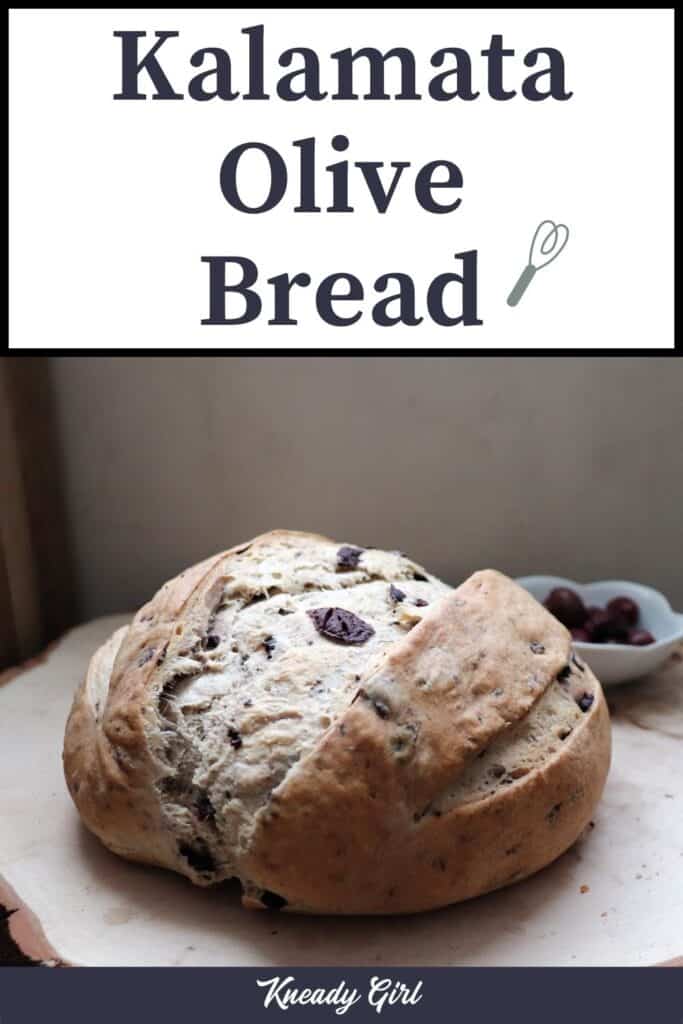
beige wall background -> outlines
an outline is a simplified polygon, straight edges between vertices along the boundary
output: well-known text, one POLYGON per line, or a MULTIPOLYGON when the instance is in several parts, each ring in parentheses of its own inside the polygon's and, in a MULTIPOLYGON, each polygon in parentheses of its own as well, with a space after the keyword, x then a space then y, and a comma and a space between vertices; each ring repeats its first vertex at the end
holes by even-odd
POLYGON ((683 363, 668 359, 606 358, 121 358, 67 357, 51 361, 70 527, 83 615, 90 616, 137 607, 168 577, 198 559, 273 527, 312 530, 358 544, 400 548, 454 584, 477 567, 494 566, 510 574, 556 573, 584 580, 611 577, 636 579, 656 585, 683 610, 683 363))

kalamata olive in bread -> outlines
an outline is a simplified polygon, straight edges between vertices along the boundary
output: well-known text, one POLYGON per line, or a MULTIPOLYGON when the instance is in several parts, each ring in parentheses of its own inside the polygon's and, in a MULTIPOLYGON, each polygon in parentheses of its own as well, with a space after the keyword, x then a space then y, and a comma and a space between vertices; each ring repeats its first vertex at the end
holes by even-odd
POLYGON ((637 625, 640 615, 638 604, 629 597, 621 596, 610 600, 607 605, 607 610, 613 618, 623 620, 628 626, 633 627, 637 625))
POLYGON ((545 599, 544 606, 564 625, 569 629, 582 627, 586 618, 586 611, 583 601, 577 593, 570 588, 560 587, 552 590, 545 599))

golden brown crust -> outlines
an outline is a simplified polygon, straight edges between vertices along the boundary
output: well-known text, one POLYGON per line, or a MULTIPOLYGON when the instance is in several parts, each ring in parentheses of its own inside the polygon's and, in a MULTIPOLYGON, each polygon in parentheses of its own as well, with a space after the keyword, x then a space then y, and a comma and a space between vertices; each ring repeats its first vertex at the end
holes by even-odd
POLYGON ((93 656, 85 679, 77 692, 66 727, 63 758, 65 776, 70 793, 86 826, 112 851, 131 860, 174 868, 178 867, 175 843, 163 828, 158 798, 152 785, 158 773, 145 729, 145 722, 150 696, 158 691, 156 671, 161 653, 172 642, 176 630, 182 627, 183 614, 196 590, 229 552, 203 562, 165 584, 150 602, 137 613, 130 627, 122 627, 93 656))
POLYGON ((431 805, 494 738, 520 719, 569 663, 569 635, 539 604, 496 572, 479 572, 436 607, 404 641, 397 643, 382 668, 362 684, 360 697, 291 773, 259 816, 243 869, 255 887, 279 893, 292 909, 336 913, 400 913, 424 910, 472 897, 534 873, 566 850, 586 826, 604 785, 610 758, 609 718, 600 686, 585 666, 574 670, 596 698, 562 750, 537 769, 489 797, 443 811, 431 805), (530 648, 542 636, 544 650, 536 655, 530 648))
POLYGON ((143 783, 137 787, 129 778, 116 747, 111 745, 100 724, 106 705, 107 693, 115 659, 129 628, 121 627, 93 656, 87 674, 76 695, 66 727, 63 759, 65 776, 70 793, 85 824, 108 848, 124 857, 149 863, 167 864, 158 805, 143 783))
MULTIPOLYGON (((407 771, 402 771, 410 803, 417 811, 461 773, 469 759, 502 731, 525 715, 570 659, 570 640, 567 631, 543 610, 535 600, 496 571, 479 571, 431 610, 405 639, 395 644, 380 669, 362 683, 362 691, 372 701, 381 701, 386 711, 385 718, 363 713, 379 733, 391 733, 396 722, 400 737, 402 727, 413 725, 419 732, 419 743, 407 771), (542 636, 544 649, 535 654, 531 646, 542 636)), ((399 761, 386 752, 398 738, 381 736, 381 759, 391 775, 407 763, 405 757, 399 761)))
POLYGON ((210 618, 214 603, 213 596, 225 573, 231 556, 252 547, 266 547, 280 537, 296 543, 325 539, 312 534, 275 530, 202 561, 165 583, 151 600, 138 611, 129 627, 120 628, 93 656, 87 674, 75 696, 65 732, 63 760, 66 783, 84 824, 112 851, 128 859, 180 870, 176 841, 163 825, 159 798, 153 786, 160 774, 160 767, 150 739, 150 719, 163 684, 163 662, 183 645, 183 637, 194 629, 203 630, 210 618))
MULTIPOLYGON (((610 757, 609 719, 600 686, 584 665, 579 681, 595 698, 563 745, 522 778, 465 802, 443 799, 478 754, 523 723, 546 692, 569 672, 570 638, 566 630, 526 593, 498 573, 485 570, 433 604, 409 633, 390 647, 379 668, 368 669, 351 704, 321 737, 313 750, 290 770, 265 807, 255 812, 252 833, 235 853, 248 907, 261 889, 280 895, 294 911, 344 913, 405 913, 445 905, 494 889, 539 870, 565 850, 587 825, 604 784, 610 757)), ((86 825, 116 854, 183 872, 197 882, 206 882, 179 859, 177 838, 169 828, 157 782, 164 772, 162 730, 159 725, 159 700, 169 680, 167 668, 182 659, 189 639, 205 633, 231 570, 231 556, 283 539, 295 546, 326 539, 277 530, 207 560, 171 581, 94 655, 87 676, 77 694, 65 733, 64 766, 70 792, 86 825)))
MULTIPOLYGON (((570 743, 538 770, 482 800, 461 805, 437 817, 428 813, 416 823, 405 809, 399 787, 388 780, 382 794, 369 795, 347 760, 348 775, 335 766, 333 782, 326 771, 328 760, 324 751, 311 763, 311 772, 292 775, 272 812, 261 820, 245 868, 255 885, 283 895, 292 910, 321 913, 413 913, 465 900, 523 879, 551 863, 576 840, 588 824, 604 787, 610 760, 610 729, 606 701, 598 688, 598 698, 570 743), (313 770, 318 776, 317 785, 312 785, 313 770)), ((257 909, 259 902, 246 896, 245 904, 257 909)))

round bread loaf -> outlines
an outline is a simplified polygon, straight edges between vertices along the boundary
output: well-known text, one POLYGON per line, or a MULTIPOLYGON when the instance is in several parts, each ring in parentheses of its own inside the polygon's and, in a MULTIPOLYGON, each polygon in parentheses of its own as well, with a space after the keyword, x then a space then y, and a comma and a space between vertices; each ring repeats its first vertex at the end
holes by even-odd
POLYGON ((356 547, 301 532, 273 531, 195 566, 168 583, 94 654, 65 728, 64 765, 68 787, 83 820, 110 850, 126 858, 173 869, 201 886, 239 877, 246 906, 333 913, 406 913, 442 906, 515 882, 547 865, 569 847, 588 824, 604 784, 611 754, 607 706, 595 676, 572 652, 569 632, 524 590, 496 571, 481 571, 454 590, 399 552, 356 547))

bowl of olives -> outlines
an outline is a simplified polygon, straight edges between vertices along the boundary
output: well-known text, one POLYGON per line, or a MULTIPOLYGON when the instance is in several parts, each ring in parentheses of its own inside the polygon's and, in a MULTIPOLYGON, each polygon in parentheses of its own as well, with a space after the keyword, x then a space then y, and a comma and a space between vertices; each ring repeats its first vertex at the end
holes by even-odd
POLYGON ((608 685, 623 682, 644 676, 658 668, 683 639, 683 615, 676 613, 662 594, 650 587, 630 581, 602 581, 586 584, 563 578, 550 576, 527 576, 516 580, 553 614, 572 633, 574 649, 588 664, 602 683, 608 685))

